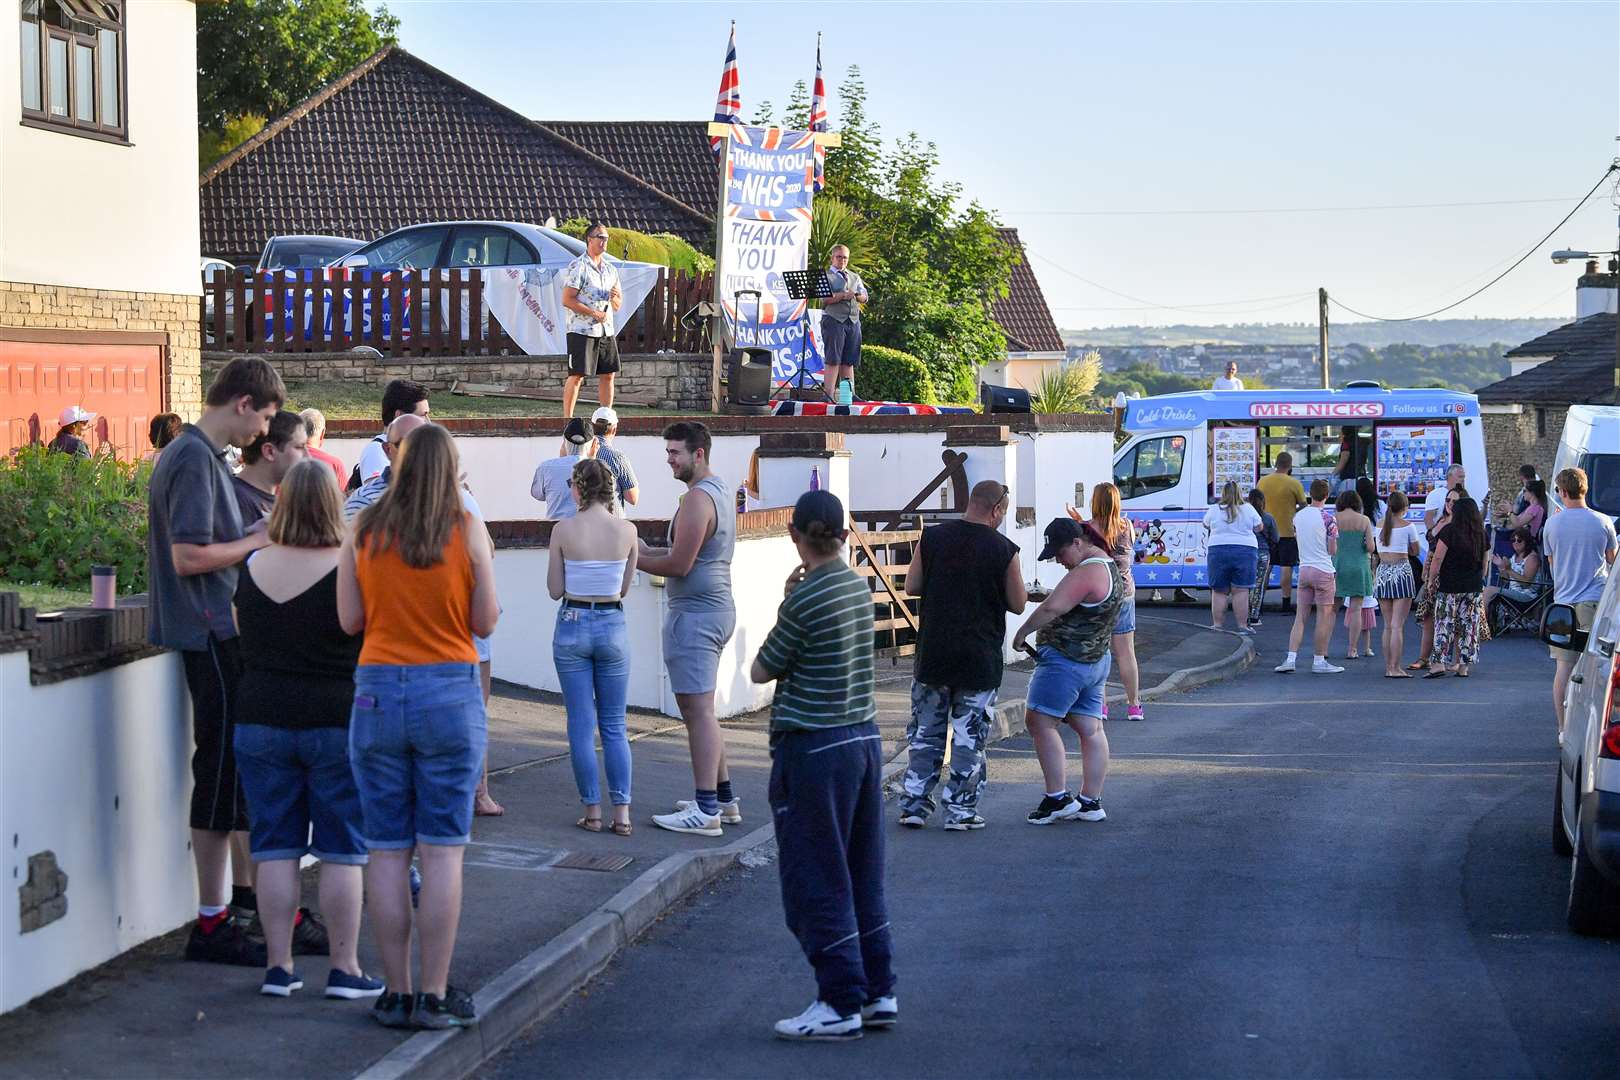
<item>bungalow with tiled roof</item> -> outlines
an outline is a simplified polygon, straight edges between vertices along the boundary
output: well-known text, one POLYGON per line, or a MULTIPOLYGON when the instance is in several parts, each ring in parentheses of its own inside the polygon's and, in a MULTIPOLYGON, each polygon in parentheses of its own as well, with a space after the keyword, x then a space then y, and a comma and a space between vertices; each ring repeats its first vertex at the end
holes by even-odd
POLYGON ((998 385, 1016 386, 1034 390, 1043 372, 1061 365, 1066 355, 1066 348, 1016 229, 1001 227, 998 231, 1004 242, 1018 250, 1022 258, 1011 271, 1008 296, 993 302, 991 315, 1007 337, 1007 359, 999 363, 984 365, 981 371, 983 381, 998 385))

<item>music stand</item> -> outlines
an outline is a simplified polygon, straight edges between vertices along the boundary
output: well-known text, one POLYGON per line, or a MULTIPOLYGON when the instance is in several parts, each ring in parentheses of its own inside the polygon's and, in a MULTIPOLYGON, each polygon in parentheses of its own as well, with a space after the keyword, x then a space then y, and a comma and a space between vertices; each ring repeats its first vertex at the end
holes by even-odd
MULTIPOLYGON (((791 270, 783 272, 783 280, 788 290, 789 298, 795 300, 823 299, 830 296, 833 290, 831 284, 823 270, 791 270)), ((805 360, 808 342, 808 304, 805 313, 801 315, 801 353, 798 371, 792 380, 784 380, 777 391, 789 388, 803 392, 806 377, 805 360)), ((823 391, 832 399, 832 392, 823 384, 823 391)))

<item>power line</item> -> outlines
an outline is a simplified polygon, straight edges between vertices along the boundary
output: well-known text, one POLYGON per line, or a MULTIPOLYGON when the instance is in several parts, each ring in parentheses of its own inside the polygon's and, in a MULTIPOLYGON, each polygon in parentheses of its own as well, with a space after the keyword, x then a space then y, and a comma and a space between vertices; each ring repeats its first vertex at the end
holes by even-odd
POLYGON ((1006 212, 1008 217, 1029 216, 1103 217, 1108 216, 1178 216, 1201 215, 1207 216, 1361 212, 1393 210, 1438 209, 1542 204, 1567 202, 1567 197, 1524 199, 1400 204, 1378 204, 1334 206, 1250 208, 1074 210, 1014 210, 1006 212))
POLYGON ((1295 302, 1304 297, 1313 296, 1313 292, 1305 292, 1212 303, 1185 305, 1164 305, 1116 290, 1081 275, 1039 253, 1029 249, 1026 243, 1026 252, 1064 274, 1111 295, 1117 296, 1149 309, 1165 310, 1197 315, 1223 314, 1203 309, 1215 307, 1237 306, 1281 300, 1295 302))
POLYGON ((1457 307, 1478 296, 1504 278, 1534 254, 1567 222, 1572 218, 1611 175, 1620 170, 1620 161, 1611 164, 1597 182, 1561 220, 1528 250, 1504 270, 1478 289, 1457 301, 1424 314, 1402 317, 1386 317, 1368 314, 1343 303, 1329 294, 1328 301, 1349 313, 1370 321, 1387 322, 1406 322, 1429 318, 1457 307))

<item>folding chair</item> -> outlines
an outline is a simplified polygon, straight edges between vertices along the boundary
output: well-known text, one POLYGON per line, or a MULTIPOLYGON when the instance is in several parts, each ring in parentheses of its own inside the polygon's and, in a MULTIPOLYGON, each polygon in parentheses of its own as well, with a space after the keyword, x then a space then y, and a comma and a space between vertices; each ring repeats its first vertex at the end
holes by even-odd
POLYGON ((1527 593, 1521 594, 1502 591, 1494 597, 1486 614, 1487 624, 1494 638, 1516 629, 1522 629, 1534 636, 1539 635, 1542 615, 1552 593, 1552 584, 1544 569, 1530 585, 1527 593))

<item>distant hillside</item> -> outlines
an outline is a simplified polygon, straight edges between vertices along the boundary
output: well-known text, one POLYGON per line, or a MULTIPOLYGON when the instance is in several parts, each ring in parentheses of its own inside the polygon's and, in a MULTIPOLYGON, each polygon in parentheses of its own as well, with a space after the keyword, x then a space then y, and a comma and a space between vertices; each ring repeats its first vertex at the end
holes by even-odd
MULTIPOLYGON (((1334 347, 1355 344, 1376 350, 1399 343, 1423 346, 1461 345, 1486 346, 1498 342, 1510 348, 1572 321, 1568 319, 1468 319, 1422 320, 1404 323, 1352 322, 1330 324, 1330 342, 1334 347)), ((1206 343, 1238 344, 1315 345, 1318 332, 1315 323, 1256 323, 1224 325, 1121 326, 1095 329, 1062 331, 1065 343, 1074 346, 1175 345, 1206 343)))

